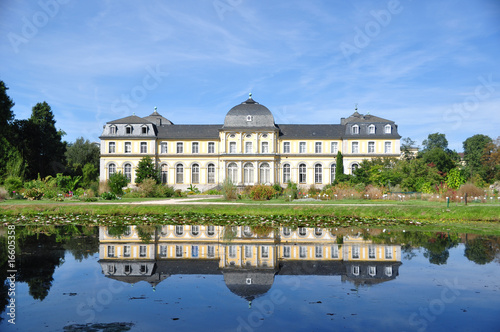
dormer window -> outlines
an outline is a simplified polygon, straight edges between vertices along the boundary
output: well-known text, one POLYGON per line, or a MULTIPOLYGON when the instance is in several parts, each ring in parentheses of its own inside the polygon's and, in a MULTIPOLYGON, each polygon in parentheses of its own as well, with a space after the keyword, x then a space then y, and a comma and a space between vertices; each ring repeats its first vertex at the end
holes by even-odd
POLYGON ((246 121, 250 122, 251 120, 252 122, 252 116, 251 115, 247 115, 246 121))
POLYGON ((386 134, 391 134, 392 130, 392 128, 390 124, 387 124, 384 128, 385 135, 386 134))
POLYGON ((142 129, 142 134, 147 134, 148 130, 148 127, 147 126, 143 126, 142 129))
POLYGON ((359 126, 357 125, 353 125, 352 128, 352 134, 359 134, 359 126))
POLYGON ((372 125, 369 125, 368 129, 368 133, 371 134, 375 134, 375 125, 371 124, 372 125))
POLYGON ((132 134, 132 126, 128 125, 125 127, 125 133, 128 134, 132 134))
POLYGON ((110 126, 110 133, 111 135, 115 135, 117 132, 117 127, 113 125, 114 126, 110 126))

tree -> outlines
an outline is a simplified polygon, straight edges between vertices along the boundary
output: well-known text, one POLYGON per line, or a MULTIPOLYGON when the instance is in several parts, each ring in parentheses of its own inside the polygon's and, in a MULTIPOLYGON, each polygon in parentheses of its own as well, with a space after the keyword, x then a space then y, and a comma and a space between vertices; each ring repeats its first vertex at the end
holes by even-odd
POLYGON ((415 157, 412 149, 416 149, 416 142, 414 141, 409 137, 401 139, 401 145, 400 149, 402 154, 402 158, 406 160, 409 160, 414 158, 415 157))
POLYGON ((446 179, 446 183, 449 188, 454 189, 459 189, 461 185, 465 183, 465 179, 463 175, 461 173, 460 169, 456 168, 452 168, 448 173, 446 179))
POLYGON ((15 138, 19 148, 27 164, 27 177, 31 179, 37 178, 38 174, 42 177, 49 175, 55 176, 58 173, 65 171, 65 160, 64 153, 66 149, 65 144, 61 139, 65 132, 57 130, 55 126, 56 122, 50 106, 45 102, 36 104, 33 108, 31 117, 27 120, 14 121, 15 138))
POLYGON ((10 97, 8 96, 6 92, 8 89, 3 81, 0 81, 0 135, 4 135, 9 132, 9 129, 14 119, 14 114, 12 110, 14 103, 10 97))
POLYGON ((448 142, 445 136, 445 134, 437 133, 432 133, 434 134, 429 134, 427 139, 423 141, 423 147, 424 145, 423 151, 429 151, 435 148, 440 148, 443 150, 447 150, 448 146, 448 142))
POLYGON ((86 164, 85 164, 82 170, 83 175, 82 186, 86 188, 90 186, 91 183, 97 179, 99 175, 98 170, 93 164, 89 163, 88 163, 86 164))
MULTIPOLYGON (((74 143, 68 145, 65 154, 67 161, 69 167, 73 169, 80 167, 80 168, 87 164, 91 164, 97 169, 99 168, 100 152, 99 147, 95 144, 87 140, 80 136, 74 143)), ((76 174, 79 175, 84 175, 82 174, 76 174)))
POLYGON ((500 135, 496 140, 488 143, 485 147, 481 160, 484 169, 485 175, 485 180, 489 182, 494 182, 492 181, 500 180, 500 135))
POLYGON ((109 177, 108 182, 111 192, 115 194, 116 195, 122 195, 123 193, 123 187, 127 186, 129 180, 123 173, 119 172, 113 174, 109 177))
POLYGON ((154 164, 153 159, 149 156, 145 156, 139 161, 136 173, 136 183, 141 183, 144 179, 149 178, 153 179, 154 180, 158 183, 160 182, 160 175, 157 169, 154 164))
POLYGON ((428 151, 423 154, 423 159, 427 164, 434 165, 443 176, 450 170, 455 167, 455 163, 448 153, 439 147, 436 147, 428 151))
POLYGON ((484 178, 486 174, 481 159, 485 151, 485 147, 493 141, 489 136, 478 134, 473 136, 466 139, 463 143, 464 155, 464 159, 466 163, 466 173, 470 178, 475 174, 479 174, 484 178))
POLYGON ((12 125, 14 118, 14 114, 12 110, 14 103, 10 97, 5 93, 8 89, 3 81, 0 81, 0 183, 8 176, 23 176, 23 165, 22 161, 18 163, 20 155, 16 147, 12 144, 13 140, 12 133, 12 125), (11 169, 14 165, 15 169, 11 169))
POLYGON ((334 183, 343 182, 345 176, 344 171, 343 156, 341 152, 339 151, 338 151, 336 159, 335 179, 334 183))

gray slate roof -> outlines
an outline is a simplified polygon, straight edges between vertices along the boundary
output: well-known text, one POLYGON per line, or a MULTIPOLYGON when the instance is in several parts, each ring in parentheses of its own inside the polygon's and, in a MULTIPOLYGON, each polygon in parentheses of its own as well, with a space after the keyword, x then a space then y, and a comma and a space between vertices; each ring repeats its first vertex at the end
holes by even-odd
POLYGON ((227 114, 224 121, 224 129, 237 127, 238 128, 251 128, 256 127, 271 128, 275 128, 274 118, 269 109, 253 100, 251 96, 246 101, 232 108, 227 114), (247 115, 252 117, 252 121, 247 121, 247 115))
POLYGON ((152 124, 152 122, 144 118, 139 117, 135 115, 131 115, 123 118, 108 122, 108 124, 152 124))
POLYGON ((345 126, 336 124, 338 125, 306 124, 288 124, 284 125, 278 125, 280 132, 280 138, 285 139, 289 138, 290 139, 300 138, 307 139, 315 138, 322 139, 320 138, 331 139, 338 139, 342 138, 344 131, 345 126))
POLYGON ((223 127, 220 125, 168 125, 166 126, 161 126, 157 127, 159 139, 219 139, 219 130, 223 127))

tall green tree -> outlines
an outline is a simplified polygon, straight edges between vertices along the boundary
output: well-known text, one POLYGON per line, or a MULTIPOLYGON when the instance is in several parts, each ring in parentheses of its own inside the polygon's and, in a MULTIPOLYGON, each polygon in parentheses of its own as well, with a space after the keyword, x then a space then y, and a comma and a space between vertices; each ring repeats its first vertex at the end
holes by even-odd
POLYGON ((436 147, 431 150, 427 151, 423 154, 423 160, 428 164, 434 165, 443 176, 455 167, 455 162, 451 157, 446 151, 440 148, 436 147))
POLYGON ((478 173, 484 180, 486 177, 486 171, 484 166, 481 160, 485 152, 485 149, 488 144, 492 142, 492 140, 489 136, 478 134, 473 136, 466 139, 463 143, 464 155, 464 159, 466 163, 466 173, 469 178, 478 173))
MULTIPOLYGON (((99 168, 100 152, 99 147, 95 144, 87 140, 82 137, 76 139, 75 143, 68 144, 65 154, 68 165, 71 169, 81 168, 87 164, 91 164, 97 169, 99 168)), ((84 175, 82 174, 76 174, 79 175, 84 175)))
POLYGON ((422 142, 423 146, 423 151, 429 151, 435 148, 439 148, 445 151, 448 147, 448 142, 445 136, 445 134, 437 133, 432 133, 434 134, 429 134, 427 139, 422 142))
POLYGON ((489 181, 487 182, 492 182, 500 180, 500 135, 496 140, 488 143, 485 148, 481 160, 485 172, 485 176, 484 180, 489 181))
POLYGON ((409 137, 408 137, 401 139, 401 145, 400 149, 402 154, 402 158, 408 160, 415 158, 414 154, 413 153, 413 149, 416 149, 416 142, 409 137))
POLYGON ((344 171, 343 156, 341 152, 339 151, 338 151, 336 159, 335 179, 334 183, 341 182, 342 182, 344 178, 344 171))
POLYGON ((0 81, 0 182, 3 182, 7 176, 22 176, 22 161, 19 163, 15 163, 19 161, 20 155, 13 143, 12 126, 14 119, 14 114, 12 109, 14 105, 14 103, 7 93, 8 88, 3 81, 0 81), (20 168, 15 167, 15 166, 19 164, 20 168), (13 167, 17 169, 12 169, 13 167))
POLYGON ((136 183, 142 183, 143 179, 150 178, 154 180, 158 183, 160 182, 160 178, 159 173, 151 157, 149 156, 145 156, 139 161, 136 173, 136 180, 135 178, 136 183))
POLYGON ((64 154, 66 149, 65 143, 61 140, 64 132, 56 130, 55 124, 56 122, 50 106, 45 102, 34 105, 31 116, 28 120, 15 121, 16 141, 27 164, 26 176, 32 179, 37 178, 38 174, 42 177, 49 175, 55 176, 58 173, 64 172, 66 168, 65 158, 64 154))

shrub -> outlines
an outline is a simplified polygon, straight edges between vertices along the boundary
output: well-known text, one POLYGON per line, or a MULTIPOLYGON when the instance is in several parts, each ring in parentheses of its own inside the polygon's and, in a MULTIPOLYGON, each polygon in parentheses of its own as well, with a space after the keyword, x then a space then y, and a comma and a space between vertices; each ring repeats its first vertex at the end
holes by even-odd
POLYGON ((101 194, 105 192, 110 192, 111 190, 108 181, 100 181, 98 185, 98 188, 97 193, 101 194))
POLYGON ((368 199, 377 199, 382 197, 383 193, 382 189, 378 187, 372 185, 368 185, 365 189, 364 193, 366 194, 364 195, 368 195, 368 199))
POLYGON ((139 193, 140 197, 155 197, 156 188, 156 183, 155 179, 147 178, 142 180, 142 181, 139 185, 139 193))
POLYGON ((25 191, 24 196, 26 198, 29 200, 39 200, 43 197, 43 193, 41 189, 37 188, 30 188, 25 191))
POLYGON ((232 183, 231 179, 227 178, 223 183, 222 188, 222 193, 224 197, 225 200, 236 200, 237 196, 236 189, 237 189, 235 185, 232 183))
POLYGON ((2 187, 0 187, 0 201, 5 200, 8 195, 7 191, 2 187))
POLYGON ((182 191, 180 189, 176 189, 174 192, 174 197, 182 197, 183 195, 182 196, 182 191))
POLYGON ((123 187, 126 187, 129 182, 128 178, 123 174, 120 172, 118 172, 113 174, 109 177, 108 184, 110 188, 110 192, 114 193, 116 195, 122 195, 123 193, 123 187))
POLYGON ((105 200, 116 200, 117 198, 116 194, 111 192, 106 192, 101 194, 101 198, 105 200))
POLYGON ((465 183, 467 184, 463 184, 458 191, 459 195, 463 197, 466 193, 470 197, 482 196, 484 194, 484 190, 477 187, 474 184, 470 183, 465 183))
POLYGON ((253 186, 250 193, 250 197, 254 200, 270 200, 276 193, 275 189, 271 186, 264 185, 260 184, 260 185, 253 186))
POLYGON ((155 197, 173 197, 175 193, 174 188, 170 186, 159 184, 158 183, 155 187, 155 197))
POLYGON ((211 189, 207 191, 206 194, 209 195, 219 195, 222 193, 219 190, 215 189, 211 189))
POLYGON ((277 194, 281 194, 283 192, 283 188, 281 187, 279 183, 276 183, 272 186, 277 194))
POLYGON ((19 192, 23 187, 23 183, 21 178, 12 176, 10 176, 4 181, 5 190, 9 193, 10 197, 14 197, 15 192, 19 192))
POLYGON ((298 198, 298 193, 297 184, 293 182, 289 181, 285 190, 284 191, 285 201, 293 201, 293 200, 298 198))

